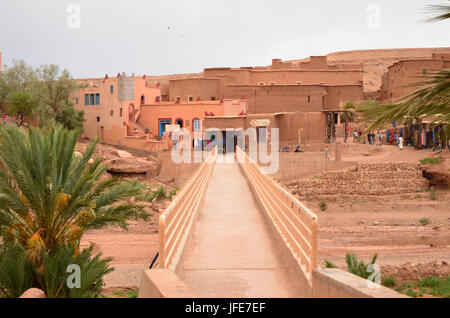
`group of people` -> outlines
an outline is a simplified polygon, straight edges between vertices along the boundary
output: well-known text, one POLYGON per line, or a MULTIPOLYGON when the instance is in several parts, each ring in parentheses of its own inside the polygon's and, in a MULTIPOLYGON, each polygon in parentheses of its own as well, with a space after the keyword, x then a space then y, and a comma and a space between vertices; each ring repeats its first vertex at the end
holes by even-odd
MULTIPOLYGON (((287 144, 281 148, 281 152, 290 152, 290 148, 287 144)), ((304 152, 304 151, 300 149, 300 145, 297 145, 295 150, 292 152, 299 153, 304 152)))
MULTIPOLYGON (((376 133, 372 131, 368 134, 367 135, 367 143, 374 146, 376 145, 380 145, 381 147, 382 141, 382 136, 380 132, 379 131, 376 133)), ((362 137, 362 133, 361 129, 357 129, 359 130, 354 130, 353 137, 353 143, 361 143, 366 144, 366 138, 362 137)))

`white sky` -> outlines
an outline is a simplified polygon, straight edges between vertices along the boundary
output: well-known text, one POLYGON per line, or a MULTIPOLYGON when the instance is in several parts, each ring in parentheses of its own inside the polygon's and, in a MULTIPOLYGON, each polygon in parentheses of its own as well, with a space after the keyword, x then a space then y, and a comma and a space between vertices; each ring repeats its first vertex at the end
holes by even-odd
POLYGON ((162 74, 200 72, 204 67, 269 65, 272 58, 294 59, 344 50, 366 49, 431 47, 450 47, 450 22, 428 23, 423 22, 427 15, 424 11, 425 5, 449 3, 444 0, 157 0, 0 0, 0 43, 3 55, 2 64, 11 64, 13 59, 22 59, 34 66, 52 63, 69 69, 74 77, 102 77, 106 73, 114 75, 120 72, 157 75, 162 74), (81 28, 67 28, 69 13, 65 12, 69 4, 77 4, 81 10, 80 14, 81 28), (366 12, 372 3, 380 9, 380 28, 370 28, 368 22, 376 11, 366 12))

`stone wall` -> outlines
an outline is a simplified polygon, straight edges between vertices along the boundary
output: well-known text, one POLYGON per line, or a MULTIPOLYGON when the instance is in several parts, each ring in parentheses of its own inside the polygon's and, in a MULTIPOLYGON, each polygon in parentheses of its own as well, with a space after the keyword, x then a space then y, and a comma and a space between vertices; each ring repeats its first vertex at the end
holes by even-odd
POLYGON ((298 180, 287 185, 294 194, 305 195, 322 195, 345 194, 374 195, 382 195, 408 193, 419 191, 429 187, 428 181, 423 176, 419 164, 407 163, 370 163, 358 164, 357 167, 349 168, 344 171, 326 172, 309 180, 298 180))

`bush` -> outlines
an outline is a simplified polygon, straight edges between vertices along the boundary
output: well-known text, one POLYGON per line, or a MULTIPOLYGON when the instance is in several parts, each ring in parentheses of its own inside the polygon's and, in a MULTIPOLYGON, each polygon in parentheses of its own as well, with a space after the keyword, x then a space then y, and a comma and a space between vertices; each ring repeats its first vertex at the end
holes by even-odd
POLYGON ((326 202, 322 200, 321 202, 320 200, 319 206, 322 211, 326 211, 327 209, 327 204, 326 202))
POLYGON ((4 246, 0 254, 0 291, 3 297, 12 298, 18 298, 28 289, 32 286, 33 278, 33 269, 27 260, 27 256, 23 247, 19 245, 11 245, 9 246, 4 246))
POLYGON ((397 283, 396 278, 392 276, 387 276, 389 277, 385 277, 382 281, 382 285, 386 287, 390 288, 394 287, 397 283))
POLYGON ((103 276, 114 269, 108 266, 112 258, 107 258, 101 259, 102 254, 92 255, 93 245, 79 252, 77 247, 72 244, 63 246, 59 246, 56 250, 51 252, 43 251, 39 256, 41 263, 40 267, 35 267, 28 251, 17 243, 16 245, 6 245, 3 252, 0 256, 0 290, 4 297, 19 297, 25 291, 30 288, 38 288, 44 291, 47 298, 52 298, 69 297, 73 298, 92 297, 100 297, 103 284, 103 276), (80 269, 80 288, 69 288, 67 281, 69 277, 72 273, 67 271, 72 264, 78 265, 80 269))
POLYGON ((418 221, 424 226, 429 225, 431 222, 432 221, 428 218, 423 218, 418 221))
POLYGON ((442 161, 442 159, 438 157, 429 157, 425 158, 421 160, 420 159, 420 163, 425 164, 440 164, 442 161))
POLYGON ((429 276, 419 281, 419 286, 423 287, 427 287, 432 288, 440 285, 442 280, 439 277, 435 276, 429 276))
POLYGON ((357 257, 353 254, 347 253, 346 256, 346 260, 348 271, 353 274, 363 278, 366 279, 372 274, 372 272, 368 272, 368 267, 373 264, 375 264, 377 258, 377 254, 376 253, 369 264, 366 264, 362 261, 358 261, 357 257))
POLYGON ((338 266, 331 262, 327 260, 325 260, 325 267, 328 268, 338 268, 338 266))

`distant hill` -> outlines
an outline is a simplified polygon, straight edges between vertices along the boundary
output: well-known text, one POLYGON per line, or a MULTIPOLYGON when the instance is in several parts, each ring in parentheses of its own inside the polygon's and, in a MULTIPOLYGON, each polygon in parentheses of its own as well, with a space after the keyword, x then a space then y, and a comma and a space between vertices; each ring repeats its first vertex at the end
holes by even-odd
MULTIPOLYGON (((343 51, 331 53, 327 55, 329 63, 346 64, 364 63, 364 90, 367 92, 374 92, 379 90, 381 85, 381 76, 386 72, 388 67, 394 63, 404 59, 431 58, 433 53, 446 53, 450 54, 450 47, 446 47, 442 48, 425 48, 403 49, 388 49, 366 50, 343 51)), ((306 58, 301 60, 292 60, 293 63, 307 60, 306 58)))

